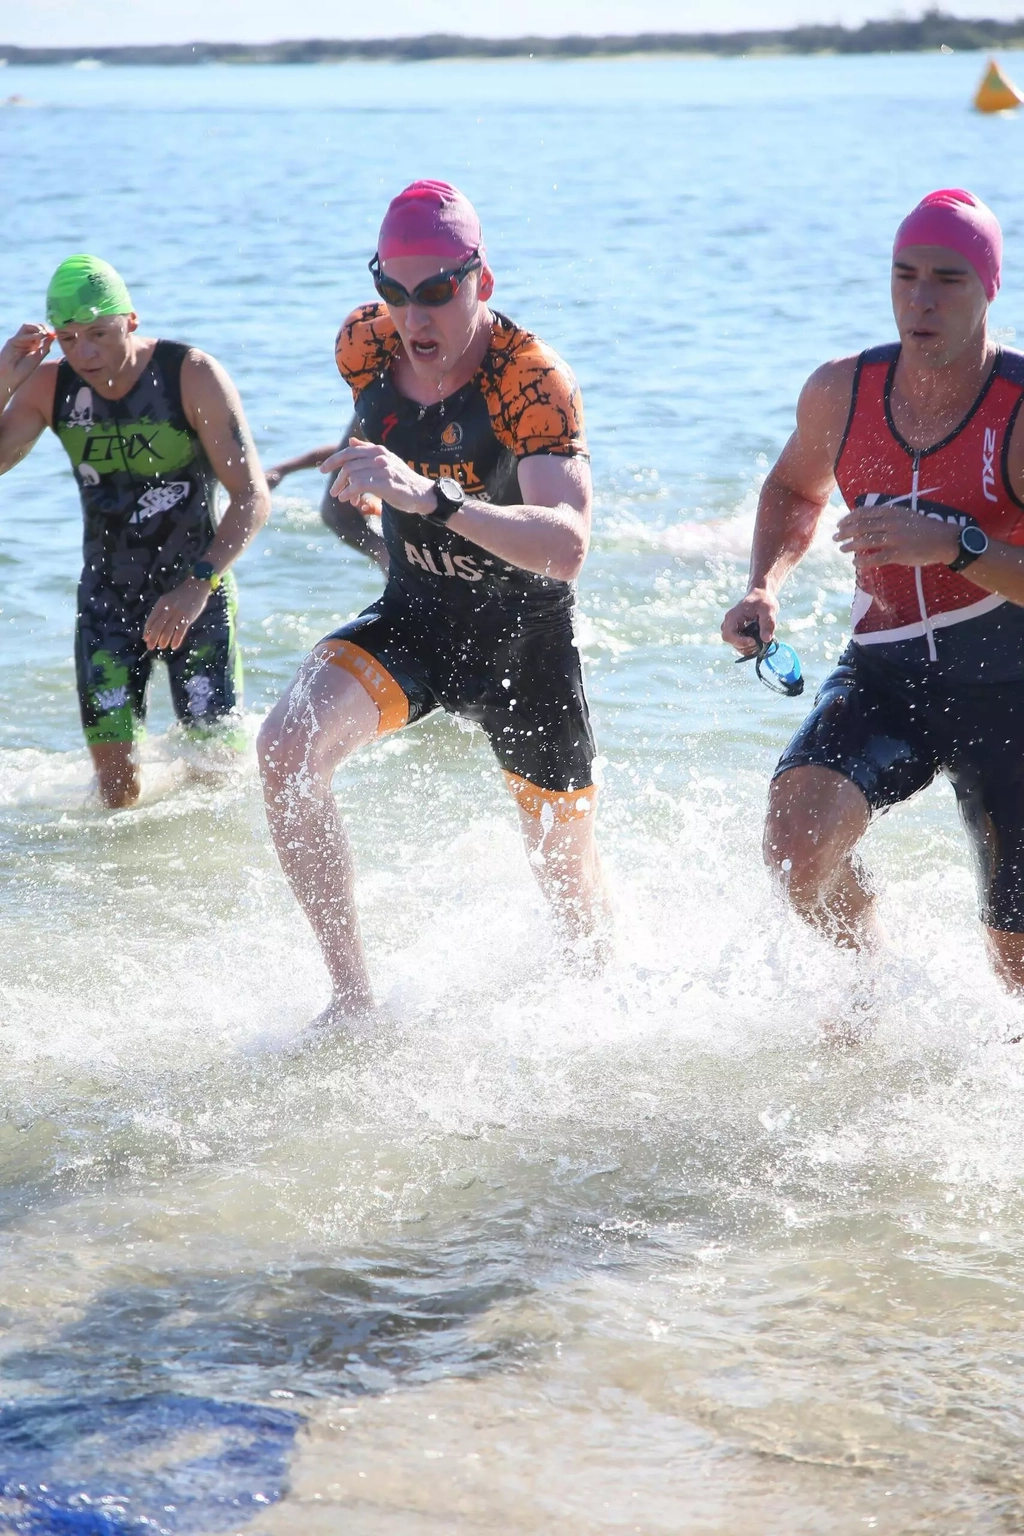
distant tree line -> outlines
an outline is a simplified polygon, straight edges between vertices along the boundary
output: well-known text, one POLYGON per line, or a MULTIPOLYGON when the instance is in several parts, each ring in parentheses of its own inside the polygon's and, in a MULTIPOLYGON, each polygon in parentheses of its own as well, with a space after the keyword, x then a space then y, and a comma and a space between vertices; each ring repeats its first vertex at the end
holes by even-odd
POLYGON ((1024 47, 1024 16, 1015 21, 960 19, 933 8, 916 21, 895 19, 866 22, 858 28, 811 24, 784 30, 753 30, 725 33, 645 33, 633 35, 500 38, 471 38, 445 34, 369 40, 315 39, 259 45, 219 43, 81 48, 25 48, 0 44, 0 56, 12 64, 71 64, 86 58, 109 64, 296 63, 321 63, 350 60, 413 61, 468 58, 554 58, 612 57, 633 54, 712 54, 732 56, 756 53, 816 54, 821 53, 859 54, 1024 47))

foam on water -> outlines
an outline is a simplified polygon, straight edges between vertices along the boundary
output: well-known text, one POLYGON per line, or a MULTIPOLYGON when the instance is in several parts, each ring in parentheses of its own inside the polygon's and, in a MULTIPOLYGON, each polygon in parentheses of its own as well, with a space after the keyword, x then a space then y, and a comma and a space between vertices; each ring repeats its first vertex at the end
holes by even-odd
MULTIPOLYGON (((606 975, 585 983, 557 962, 507 817, 481 818, 412 860, 415 889, 396 892, 393 873, 370 874, 362 891, 375 970, 396 1030, 376 1046, 330 1041, 296 1055, 281 1050, 317 1005, 323 981, 311 946, 280 893, 256 881, 242 918, 211 914, 216 941, 163 953, 148 915, 147 966, 133 969, 131 988, 88 1005, 88 954, 65 951, 66 994, 27 987, 6 992, 3 1029, 8 1247, 0 1303, 14 1323, 3 1360, 9 1390, 66 1390, 86 1360, 98 1391, 180 1384, 193 1391, 297 1392, 323 1434, 337 1392, 362 1395, 516 1366, 549 1377, 544 1340, 553 1327, 581 1391, 593 1371, 670 1427, 679 1412, 716 1439, 806 1464, 869 1467, 895 1476, 906 1457, 939 1486, 971 1457, 940 1425, 893 1440, 854 1401, 874 1380, 868 1358, 850 1380, 841 1350, 863 1350, 869 1329, 906 1349, 925 1288, 953 1265, 962 1291, 961 1326, 990 1327, 978 1286, 1017 1288, 1009 1262, 1021 1243, 1021 1062, 995 1039, 1020 1013, 989 982, 976 940, 949 954, 948 915, 971 921, 968 880, 949 875, 942 891, 899 870, 898 849, 878 850, 891 872, 884 907, 903 955, 889 964, 874 1035, 861 1051, 838 1056, 820 1039, 820 1017, 843 1006, 854 966, 813 943, 777 909, 754 863, 758 785, 699 784, 664 808, 670 829, 646 843, 622 813, 606 832, 621 907, 621 957, 606 975), (764 1389, 799 1337, 801 1352, 829 1351, 833 1408, 812 1415, 805 1386, 788 1402, 764 1389), (406 901, 420 914, 416 934, 377 934, 376 920, 406 901), (890 1319, 871 1299, 870 1277, 907 1292, 890 1319), (802 1305, 800 1332, 786 1345, 790 1307, 802 1305), (340 1300, 355 1265, 359 1302, 340 1300), (367 1304, 384 1331, 364 1333, 367 1304)), ((920 1362, 922 1391, 956 1392, 960 1355, 920 1362)), ((248 817, 253 785, 220 813, 248 817)))
MULTIPOLYGON (((28 904, 11 906, 0 1045, 5 1096, 0 1135, 7 1248, 0 1298, 9 1329, 0 1365, 9 1394, 67 1394, 84 1378, 99 1393, 174 1391, 269 1402, 271 1392, 298 1394, 306 1425, 296 1442, 293 1477, 325 1499, 338 1482, 321 1453, 341 1435, 331 1402, 417 1387, 459 1420, 471 1406, 444 1407, 443 1378, 465 1377, 494 1404, 495 1374, 528 1374, 510 1395, 583 1392, 598 1378, 635 1405, 639 1464, 675 1439, 680 1414, 713 1458, 724 1444, 814 1468, 856 1466, 941 1495, 982 1463, 932 1415, 929 1431, 885 1432, 859 1404, 884 1389, 885 1365, 845 1368, 877 1331, 893 1350, 920 1339, 917 1390, 933 1399, 960 1391, 961 1353, 929 1344, 930 1294, 954 1284, 959 1327, 990 1330, 980 1369, 996 1369, 1022 1236, 1022 1060, 999 1040, 1020 1027, 1020 1010, 991 981, 974 924, 972 886, 940 786, 902 821, 879 825, 868 854, 884 881, 883 918, 898 940, 864 1048, 839 1055, 822 1040, 822 1021, 848 1013, 858 967, 812 939, 779 908, 757 856, 764 776, 696 761, 670 776, 613 749, 604 768, 603 845, 618 908, 618 958, 604 975, 586 981, 561 959, 481 738, 438 722, 377 749, 338 778, 355 831, 370 959, 391 1029, 377 1042, 292 1048, 326 994, 321 962, 267 850, 253 768, 216 790, 180 782, 124 816, 32 800, 40 769, 32 757, 5 760, 7 802, 28 836, 57 856, 17 870, 28 904), (797 1357, 832 1359, 831 1409, 812 1402, 797 1357), (785 1359, 796 1373, 789 1396, 767 1386, 785 1359), (889 1317, 872 1300, 877 1285, 905 1297, 889 1317), (796 1305, 802 1323, 788 1344, 786 1310, 796 1305), (996 1314, 987 1313, 986 1288, 1003 1287, 996 1314)), ((407 1483, 399 1472, 375 1497, 394 1516, 407 1483)), ((802 1475, 793 1487, 806 1510, 827 1493, 802 1475)), ((626 1426, 607 1406, 592 1431, 614 1437, 626 1426)), ((54 775, 85 789, 80 755, 54 775)), ((525 1531, 545 1522, 521 1487, 525 1531)))
MULTIPOLYGON (((371 1111, 399 1129, 409 1113, 453 1132, 496 1121, 541 1127, 569 1112, 578 1124, 604 1130, 620 1116, 628 1127, 649 1093, 674 1114, 693 1113, 694 1069, 705 1092, 741 1103, 740 1122, 795 1144, 814 1137, 814 1107, 832 1079, 861 1083, 881 1118, 870 1147, 903 1145, 889 1117, 925 1128, 919 1103, 886 1091, 886 1075, 916 1059, 937 1075, 942 1112, 935 1144, 947 1135, 945 1083, 951 1073, 991 1081, 993 1093, 1016 1092, 1015 1055, 997 1043, 1019 1020, 1019 1008, 989 978, 972 918, 972 892, 967 870, 946 869, 941 880, 901 868, 900 847, 880 829, 872 861, 890 870, 882 911, 901 953, 882 967, 871 1041, 850 1066, 831 1055, 819 1036, 822 1020, 847 1008, 858 965, 820 945, 781 911, 755 858, 761 784, 696 779, 678 795, 644 783, 605 817, 605 845, 619 908, 619 956, 606 975, 586 982, 561 960, 504 807, 427 844, 398 843, 395 866, 366 870, 361 881, 364 922, 384 1009, 396 1021, 394 1037, 355 1059, 371 1111), (747 1104, 737 1074, 754 1059, 767 1075, 747 1104), (653 838, 637 828, 653 798, 661 826, 653 838), (947 942, 951 914, 965 935, 955 953, 947 942)), ((195 1108, 241 1070, 258 1107, 261 1074, 314 1083, 335 1047, 268 1066, 265 1052, 294 1038, 321 1000, 324 982, 314 945, 254 836, 250 865, 235 870, 234 911, 218 909, 216 867, 191 872, 169 859, 135 886, 133 931, 108 934, 115 988, 93 986, 105 973, 93 921, 63 932, 59 960, 63 991, 23 981, 6 989, 3 1040, 12 1084, 20 1079, 27 1105, 70 1128, 82 1093, 79 1069, 108 1076, 107 1086, 149 1103, 155 1077, 171 1101, 195 1108), (194 929, 161 946, 161 925, 188 912, 194 929)), ((65 836, 104 839, 155 831, 170 844, 200 817, 233 822, 233 833, 258 830, 258 796, 251 778, 219 793, 184 790, 172 801, 115 819, 101 813, 72 823, 65 836)), ((122 879, 126 849, 111 847, 116 857, 81 869, 78 900, 95 908, 122 879)), ((971 1116, 964 1132, 1000 1134, 998 1119, 971 1116)), ((432 802, 439 819, 460 796, 441 793, 432 802)), ((266 1133, 258 1111, 250 1132, 266 1133)), ((387 762, 367 771, 370 786, 387 762)))

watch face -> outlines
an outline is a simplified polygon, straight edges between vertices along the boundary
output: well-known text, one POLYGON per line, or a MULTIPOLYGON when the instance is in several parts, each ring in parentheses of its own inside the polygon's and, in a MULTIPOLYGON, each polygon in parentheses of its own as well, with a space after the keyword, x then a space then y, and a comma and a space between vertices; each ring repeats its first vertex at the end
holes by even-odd
POLYGON ((981 528, 971 524, 962 530, 960 537, 962 547, 972 554, 981 555, 986 551, 989 542, 987 536, 981 528))
POLYGON ((464 499, 464 494, 457 481, 449 477, 442 477, 436 482, 438 491, 445 501, 457 506, 461 504, 464 499))

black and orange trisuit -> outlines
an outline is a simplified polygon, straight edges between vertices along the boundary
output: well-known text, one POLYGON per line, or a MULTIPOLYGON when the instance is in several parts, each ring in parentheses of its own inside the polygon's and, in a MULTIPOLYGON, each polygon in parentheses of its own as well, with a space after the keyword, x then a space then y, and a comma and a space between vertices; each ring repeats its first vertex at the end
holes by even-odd
MULTIPOLYGON (((378 704, 382 733, 414 722, 439 707, 473 721, 485 731, 520 809, 549 822, 588 814, 593 808, 592 767, 595 750, 573 624, 573 585, 511 565, 450 529, 384 504, 381 524, 390 562, 385 592, 370 608, 327 638, 321 650, 358 679, 378 704)), ((398 392, 391 373, 400 339, 384 304, 361 306, 343 323, 335 349, 339 370, 352 389, 360 436, 385 446, 426 477, 455 479, 469 496, 502 505, 522 503, 517 465, 532 455, 585 456, 587 452, 579 387, 565 363, 539 339, 494 312, 491 344, 473 380, 435 405, 421 406, 398 392)))

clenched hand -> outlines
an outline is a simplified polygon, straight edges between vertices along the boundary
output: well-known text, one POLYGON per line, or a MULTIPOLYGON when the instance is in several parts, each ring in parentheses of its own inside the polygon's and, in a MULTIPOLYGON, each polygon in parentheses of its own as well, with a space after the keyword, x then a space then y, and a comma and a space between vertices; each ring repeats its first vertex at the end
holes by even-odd
POLYGON ((322 473, 337 473, 330 492, 337 500, 350 502, 367 515, 380 511, 379 501, 385 501, 400 511, 427 516, 436 510, 436 494, 432 480, 415 472, 400 458, 382 445, 368 443, 351 437, 348 446, 324 460, 320 467, 322 473))
POLYGON ((9 398, 31 375, 48 354, 55 339, 55 333, 48 327, 35 323, 25 323, 0 349, 0 391, 9 398))

